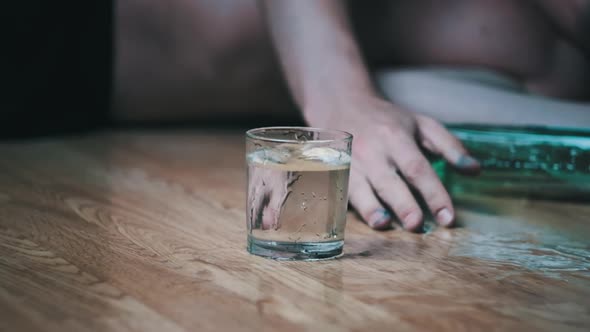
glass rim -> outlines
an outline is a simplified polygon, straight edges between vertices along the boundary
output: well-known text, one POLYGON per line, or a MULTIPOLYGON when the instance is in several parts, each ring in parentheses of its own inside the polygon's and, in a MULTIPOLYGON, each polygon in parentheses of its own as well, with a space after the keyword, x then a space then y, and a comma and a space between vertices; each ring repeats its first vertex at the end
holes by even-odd
POLYGON ((351 133, 341 130, 313 127, 293 126, 273 126, 269 127, 262 127, 250 129, 245 132, 248 139, 253 139, 267 142, 280 143, 307 144, 323 144, 341 141, 352 141, 353 137, 351 133), (331 139, 313 140, 282 139, 266 137, 257 135, 256 133, 268 130, 297 130, 328 133, 343 136, 331 139))

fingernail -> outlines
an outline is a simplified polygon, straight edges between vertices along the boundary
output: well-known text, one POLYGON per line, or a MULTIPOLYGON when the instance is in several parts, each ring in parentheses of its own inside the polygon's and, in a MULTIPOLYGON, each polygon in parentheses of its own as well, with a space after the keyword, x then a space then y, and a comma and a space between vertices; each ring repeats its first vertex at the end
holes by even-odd
POLYGON ((403 221, 404 227, 405 229, 412 230, 416 229, 420 224, 422 221, 421 213, 415 211, 406 216, 403 221))
POLYGON ((438 212, 436 216, 436 219, 438 223, 444 226, 449 226, 452 222, 453 220, 453 216, 449 209, 445 208, 444 208, 438 212))
POLYGON ((378 209, 372 214, 368 220, 368 224, 373 228, 380 229, 386 226, 390 222, 392 217, 388 210, 382 209, 378 209))
POLYGON ((480 164, 477 160, 472 157, 468 155, 461 155, 461 156, 456 163, 457 167, 462 168, 473 168, 478 167, 481 165, 480 164))

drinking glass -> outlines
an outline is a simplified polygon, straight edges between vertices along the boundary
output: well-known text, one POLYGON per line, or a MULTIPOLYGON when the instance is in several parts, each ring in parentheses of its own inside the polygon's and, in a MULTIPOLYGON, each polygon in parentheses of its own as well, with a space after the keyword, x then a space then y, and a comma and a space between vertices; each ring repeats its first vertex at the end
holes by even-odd
POLYGON ((332 258, 342 254, 348 199, 348 187, 351 159, 352 135, 343 131, 302 127, 269 127, 249 130, 246 134, 246 155, 248 182, 247 197, 248 251, 253 254, 281 260, 314 260, 332 258))

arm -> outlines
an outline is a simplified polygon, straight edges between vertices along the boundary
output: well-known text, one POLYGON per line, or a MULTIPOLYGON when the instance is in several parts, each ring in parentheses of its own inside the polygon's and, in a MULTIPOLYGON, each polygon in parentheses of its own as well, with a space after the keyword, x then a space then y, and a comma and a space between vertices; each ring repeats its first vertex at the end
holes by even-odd
POLYGON ((443 156, 458 167, 473 169, 478 167, 477 162, 469 157, 459 141, 433 119, 408 112, 380 98, 372 85, 358 46, 352 35, 344 2, 337 0, 264 0, 263 4, 273 39, 295 100, 302 109, 306 121, 312 126, 336 128, 352 132, 355 136, 353 147, 354 162, 351 169, 350 192, 351 202, 364 220, 374 228, 387 228, 392 218, 387 211, 393 211, 406 229, 415 230, 421 225, 423 215, 409 187, 417 189, 440 224, 448 226, 453 222, 454 212, 450 198, 421 151, 419 145, 443 156))
MULTIPOLYGON (((347 16, 346 9, 342 1, 334 0, 305 0, 301 1, 279 0, 268 0, 263 2, 271 33, 275 44, 290 87, 296 101, 304 112, 314 109, 313 105, 320 105, 326 102, 326 94, 333 96, 340 95, 344 93, 353 93, 361 95, 374 95, 374 91, 367 71, 362 59, 359 49, 352 35, 347 16)), ((304 113, 306 119, 315 118, 322 115, 315 113, 304 113)))

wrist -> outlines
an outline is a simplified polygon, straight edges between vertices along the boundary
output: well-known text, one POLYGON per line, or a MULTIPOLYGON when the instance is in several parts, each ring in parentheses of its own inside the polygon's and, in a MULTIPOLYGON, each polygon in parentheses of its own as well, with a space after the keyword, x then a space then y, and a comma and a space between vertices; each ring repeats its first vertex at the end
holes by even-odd
POLYGON ((349 88, 342 87, 335 89, 322 89, 318 94, 313 96, 309 93, 301 105, 302 114, 306 122, 312 125, 318 125, 325 126, 341 117, 360 112, 368 108, 382 108, 377 106, 386 105, 390 104, 382 98, 371 88, 349 88))

